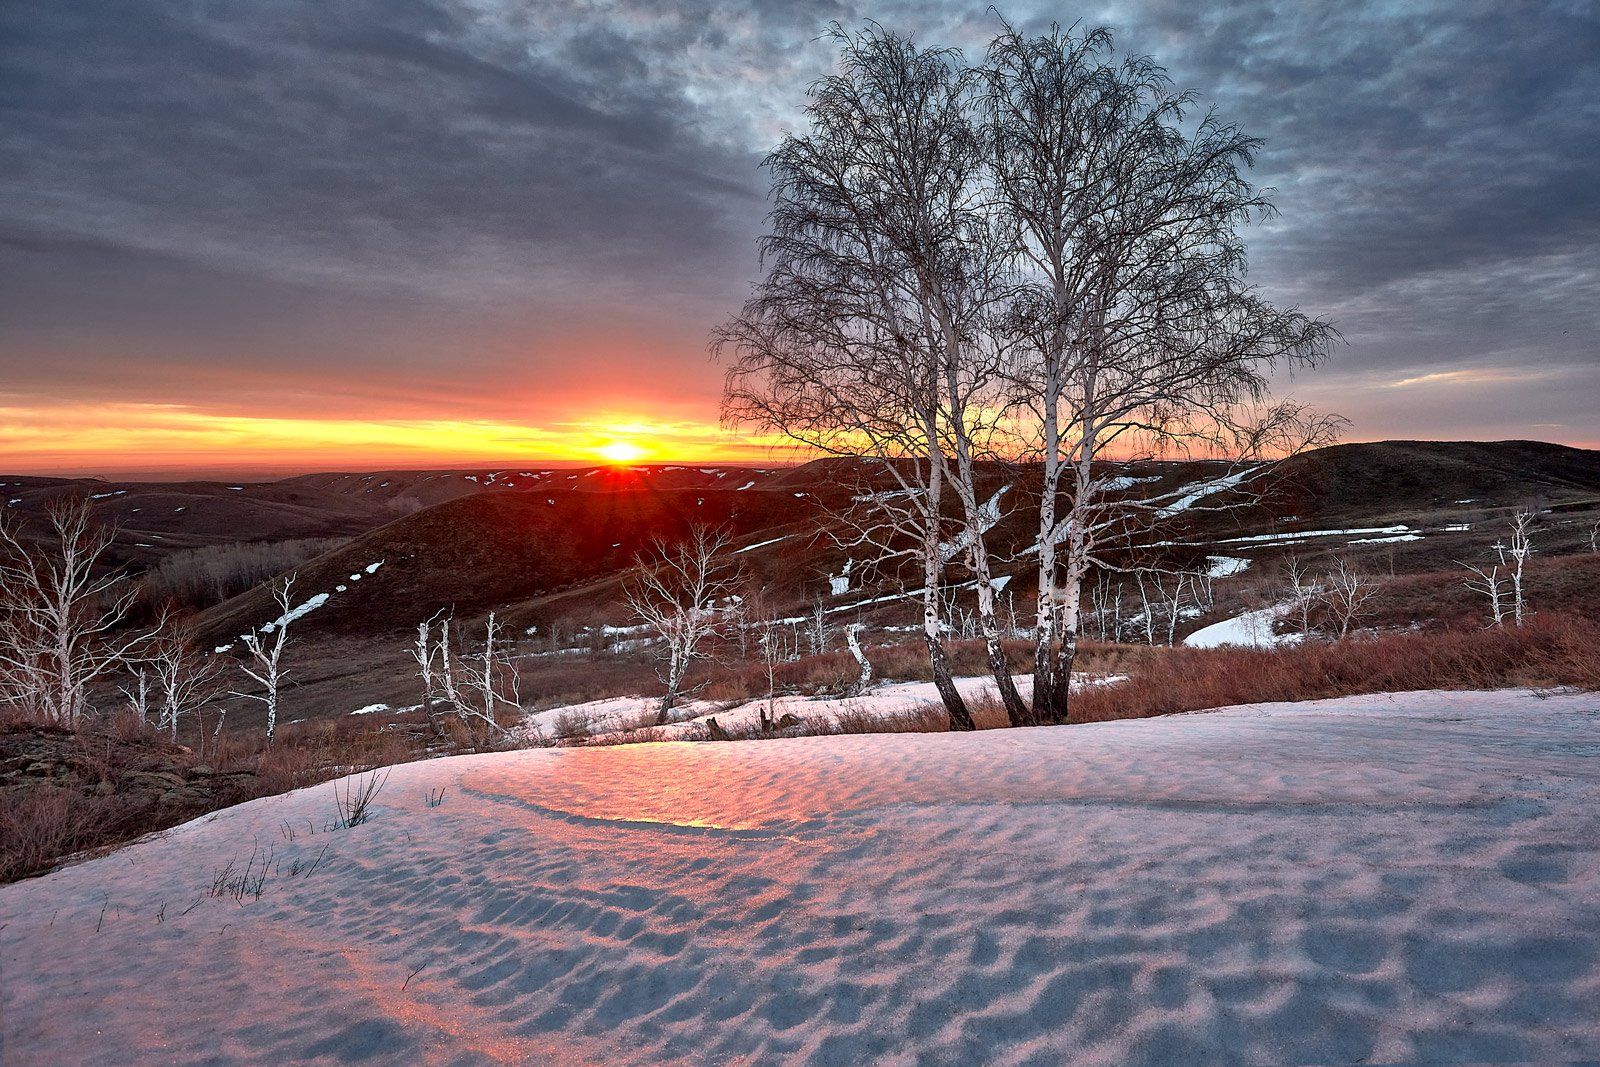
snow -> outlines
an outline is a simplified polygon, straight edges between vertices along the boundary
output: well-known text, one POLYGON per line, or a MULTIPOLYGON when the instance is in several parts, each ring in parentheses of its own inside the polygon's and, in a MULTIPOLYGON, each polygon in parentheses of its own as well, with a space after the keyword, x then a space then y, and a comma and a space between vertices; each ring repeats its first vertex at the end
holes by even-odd
POLYGON ((265 633, 271 633, 278 627, 287 625, 322 606, 328 601, 330 594, 324 592, 315 594, 300 604, 274 620, 262 625, 261 630, 265 633))
POLYGON ((1157 510, 1156 515, 1162 518, 1167 518, 1185 511, 1204 498, 1229 489, 1235 488, 1258 471, 1260 467, 1252 467, 1192 485, 1179 497, 1157 510))
MULTIPOLYGON (((803 722, 817 723, 863 713, 884 719, 940 701, 933 682, 902 682, 877 685, 865 695, 850 698, 779 695, 769 702, 765 697, 730 706, 711 701, 686 700, 673 710, 673 722, 661 728, 660 737, 666 740, 695 740, 707 718, 714 717, 723 728, 757 727, 762 712, 770 710, 774 719, 790 713, 803 722)), ((532 713, 523 720, 522 731, 530 739, 556 739, 564 726, 582 724, 584 733, 590 737, 622 733, 654 722, 658 702, 654 697, 629 696, 609 698, 532 713)), ((969 700, 994 691, 994 683, 990 677, 956 677, 953 684, 969 700)), ((1074 677, 1074 687, 1109 684, 1125 680, 1125 675, 1102 678, 1079 674, 1074 677)), ((1015 675, 1016 686, 1025 697, 1032 694, 1032 675, 1015 675)), ((808 621, 803 615, 774 621, 780 624, 799 624, 808 621)))
POLYGON ((1413 533, 1407 533, 1388 536, 1351 539, 1350 544, 1382 544, 1408 542, 1422 540, 1422 535, 1413 533))
POLYGON ((1208 556, 1208 577, 1215 579, 1227 578, 1241 573, 1250 567, 1252 560, 1245 558, 1222 556, 1208 556))
POLYGON ((732 554, 740 554, 775 544, 785 539, 789 535, 780 535, 779 537, 746 546, 733 550, 732 554))
POLYGON ((743 485, 739 486, 735 491, 744 491, 753 487, 756 483, 752 480, 747 482, 743 485))
MULTIPOLYGON (((1390 535, 1406 533, 1410 528, 1404 524, 1382 527, 1315 530, 1288 532, 1243 536, 1219 540, 1219 544, 1269 543, 1283 543, 1330 536, 1377 535, 1390 535)), ((1175 542, 1162 542, 1161 544, 1170 545, 1175 542)))
POLYGON ((396 766, 364 825, 330 832, 332 785, 240 805, 112 854, 0 889, 0 974, 0 1036, 9 1062, 818 1063, 1073 1063, 1571 1061, 1600 1056, 1600 853, 1600 760, 1595 760, 1596 696, 1515 692, 1374 696, 1042 730, 521 751, 396 766), (245 866, 254 848, 272 859, 260 899, 208 896, 216 871, 245 866))
POLYGON ((828 578, 831 596, 841 596, 849 592, 851 587, 851 572, 854 562, 853 558, 847 558, 838 575, 829 574, 828 578))
POLYGON ((1160 475, 1138 477, 1122 475, 1100 480, 1094 483, 1094 491, 1106 493, 1126 491, 1136 485, 1145 483, 1161 481, 1160 475))
POLYGON ((349 713, 352 715, 363 715, 389 711, 391 709, 387 703, 374 703, 352 711, 349 713))
POLYGON ((1299 642, 1301 634, 1274 634, 1273 624, 1290 610, 1291 605, 1281 604, 1251 611, 1204 627, 1187 636, 1182 643, 1189 647, 1212 648, 1227 645, 1254 647, 1273 647, 1299 642))

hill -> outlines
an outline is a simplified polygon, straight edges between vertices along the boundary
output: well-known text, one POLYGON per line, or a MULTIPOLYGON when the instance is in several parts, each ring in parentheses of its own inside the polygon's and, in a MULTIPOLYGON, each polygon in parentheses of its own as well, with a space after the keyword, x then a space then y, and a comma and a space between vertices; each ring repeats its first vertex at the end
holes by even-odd
POLYGON ((1313 451, 1282 463, 1279 475, 1297 491, 1308 515, 1324 520, 1343 518, 1381 519, 1391 514, 1457 510, 1473 504, 1482 509, 1600 498, 1600 452, 1535 441, 1469 442, 1388 441, 1374 443, 1337 445, 1313 451))

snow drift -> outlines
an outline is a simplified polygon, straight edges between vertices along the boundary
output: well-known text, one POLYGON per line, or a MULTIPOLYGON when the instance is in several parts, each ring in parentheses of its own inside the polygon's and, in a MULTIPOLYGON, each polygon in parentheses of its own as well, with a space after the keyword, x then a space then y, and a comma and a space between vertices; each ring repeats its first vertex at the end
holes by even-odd
POLYGON ((332 786, 252 802, 40 879, 0 888, 0 967, 6 1063, 258 1061, 490 1062, 1120 1063, 1567 1059, 1600 1056, 1600 698, 1515 692, 1368 697, 1053 729, 526 751, 397 766, 364 825, 330 831, 332 786), (272 855, 259 898, 209 894, 221 868, 272 855))

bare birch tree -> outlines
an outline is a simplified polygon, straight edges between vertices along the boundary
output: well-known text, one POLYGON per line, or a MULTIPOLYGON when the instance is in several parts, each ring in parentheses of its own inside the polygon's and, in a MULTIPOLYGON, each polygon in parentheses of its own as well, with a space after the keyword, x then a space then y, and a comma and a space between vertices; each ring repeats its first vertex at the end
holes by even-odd
POLYGON ((824 599, 819 591, 813 598, 805 621, 807 643, 811 655, 820 655, 826 652, 832 636, 832 627, 828 620, 824 599))
POLYGON ((1354 568, 1342 557, 1335 557, 1333 568, 1325 574, 1320 586, 1319 599, 1332 618, 1339 639, 1346 638, 1360 621, 1372 613, 1372 603, 1378 594, 1378 584, 1374 578, 1354 568))
POLYGON ((824 454, 871 457, 878 480, 862 496, 860 535, 852 545, 877 552, 877 562, 913 560, 920 570, 923 631, 935 683, 955 729, 973 729, 971 714, 951 679, 939 610, 948 559, 939 550, 957 521, 946 504, 951 462, 945 452, 951 376, 962 356, 962 323, 981 301, 969 299, 975 277, 966 223, 981 220, 974 180, 980 161, 971 119, 972 75, 950 50, 922 49, 875 26, 851 35, 835 26, 841 70, 812 86, 806 110, 810 131, 784 140, 765 162, 773 180, 773 206, 762 248, 766 274, 739 316, 720 330, 714 348, 731 357, 725 406, 728 418, 776 432, 824 454))
POLYGON ((423 692, 423 708, 432 734, 436 737, 444 737, 444 725, 440 702, 442 694, 440 685, 441 659, 448 661, 449 617, 442 618, 438 614, 418 623, 410 653, 416 665, 423 692), (435 643, 432 635, 435 622, 440 626, 439 643, 435 643))
POLYGON ((273 601, 280 613, 276 619, 245 635, 241 639, 251 658, 251 665, 242 666, 243 673, 263 687, 260 693, 236 692, 232 695, 262 703, 265 714, 265 739, 268 746, 273 743, 277 725, 280 687, 287 674, 280 661, 287 642, 289 626, 296 617, 292 596, 296 575, 292 574, 273 583, 271 590, 273 601))
POLYGON ((845 628, 846 646, 858 664, 859 672, 857 678, 846 695, 853 696, 862 695, 871 688, 875 671, 860 642, 860 634, 864 626, 859 622, 848 624, 845 628))
POLYGON ((710 642, 734 621, 735 595, 743 578, 740 569, 725 559, 729 538, 723 532, 696 525, 685 539, 672 545, 657 539, 648 555, 639 557, 634 575, 624 585, 624 596, 632 614, 657 635, 658 676, 666 689, 657 707, 658 724, 665 724, 685 690, 685 678, 690 665, 708 654, 710 642))
MULTIPOLYGON (((501 709, 521 713, 520 676, 509 649, 501 642, 500 626, 495 612, 491 611, 486 619, 483 646, 474 654, 463 647, 457 655, 452 650, 452 619, 441 620, 434 656, 427 659, 438 666, 429 668, 429 675, 436 680, 437 694, 462 725, 479 728, 495 740, 503 740, 509 732, 497 721, 501 709)), ((419 640, 426 636, 419 629, 419 640)))
POLYGON ((40 545, 24 543, 20 529, 0 516, 0 699, 43 721, 73 727, 90 711, 90 689, 96 682, 129 664, 160 630, 165 620, 143 627, 128 625, 138 588, 105 565, 103 557, 115 538, 115 530, 95 522, 89 500, 73 497, 60 500, 49 508, 47 535, 40 545))
POLYGON ((197 715, 223 691, 221 660, 206 657, 195 644, 191 636, 182 630, 170 630, 155 641, 146 657, 155 677, 159 714, 157 726, 173 740, 177 740, 179 719, 189 715, 197 715))
POLYGON ((1506 577, 1500 572, 1504 561, 1485 566, 1462 563, 1471 576, 1464 580, 1465 586, 1471 591, 1481 594, 1488 600, 1492 627, 1503 628, 1506 615, 1505 603, 1506 595, 1506 577))
POLYGON ((1536 514, 1531 509, 1519 508, 1513 514, 1510 521, 1510 535, 1508 541, 1497 544, 1495 548, 1509 573, 1512 597, 1512 613, 1515 625, 1520 628, 1524 623, 1527 612, 1524 582, 1524 571, 1527 560, 1532 555, 1532 524, 1536 514))
POLYGON ((155 698, 152 689, 152 674, 147 665, 137 664, 131 667, 130 672, 133 676, 131 683, 120 688, 126 702, 128 711, 134 716, 141 727, 151 725, 151 713, 155 706, 153 702, 155 698))
MULTIPOLYGON (((1023 428, 1042 464, 1038 522, 1038 607, 1034 673, 1035 709, 1048 722, 1067 716, 1071 666, 1080 634, 1081 584, 1107 545, 1125 546, 1132 534, 1195 504, 1182 494, 1130 495, 1125 480, 1103 475, 1106 459, 1197 449, 1219 451, 1242 458, 1323 440, 1335 426, 1292 404, 1267 405, 1267 371, 1277 363, 1321 356, 1335 335, 1328 324, 1270 305, 1245 283, 1240 225, 1271 212, 1270 202, 1244 176, 1259 142, 1211 116, 1188 124, 1192 95, 1173 91, 1165 72, 1146 56, 1117 57, 1109 31, 1062 32, 1027 38, 1009 28, 989 49, 986 71, 989 133, 997 197, 1015 233, 1017 288, 1014 306, 1017 402, 1026 413, 1023 428)), ((1246 471, 1232 472, 1218 489, 1241 485, 1246 471)))
POLYGON ((1311 612, 1320 588, 1311 580, 1309 570, 1297 553, 1291 552, 1285 557, 1284 572, 1287 579, 1290 608, 1298 618, 1299 632, 1302 639, 1309 639, 1311 632, 1311 612))

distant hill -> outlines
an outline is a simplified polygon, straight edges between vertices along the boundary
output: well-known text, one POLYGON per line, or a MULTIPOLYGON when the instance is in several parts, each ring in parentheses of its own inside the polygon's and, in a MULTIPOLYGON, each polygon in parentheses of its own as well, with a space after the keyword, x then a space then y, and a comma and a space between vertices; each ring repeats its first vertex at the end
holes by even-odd
MULTIPOLYGON (((328 596, 300 625, 303 632, 401 631, 445 607, 468 619, 498 607, 520 626, 558 615, 614 615, 618 579, 652 536, 675 537, 694 522, 725 526, 743 548, 739 561, 782 597, 808 596, 851 555, 819 532, 827 510, 844 508, 872 470, 858 460, 822 459, 791 468, 648 465, 625 467, 356 472, 306 475, 275 482, 108 483, 90 479, 0 477, 0 497, 9 513, 36 517, 62 493, 87 493, 120 529, 116 562, 139 569, 180 548, 222 542, 348 536, 348 544, 299 566, 298 597, 328 596)), ((1418 570, 1453 557, 1464 538, 1492 538, 1486 519, 1496 510, 1528 502, 1558 505, 1600 500, 1600 452, 1538 442, 1388 442, 1336 445, 1284 461, 1260 482, 1272 488, 1263 502, 1238 511, 1197 507, 1173 516, 1148 537, 1253 557, 1272 550, 1272 538, 1307 532, 1319 535, 1308 544, 1374 552, 1368 538, 1337 536, 1337 531, 1404 524, 1418 534, 1382 544, 1388 566, 1418 570)), ((988 481, 1017 484, 993 538, 1004 571, 1025 572, 1035 521, 1025 491, 1029 472, 996 467, 988 481)), ((258 588, 205 612, 201 628, 219 643, 273 617, 267 590, 258 588)), ((1226 468, 1199 461, 1137 464, 1121 469, 1159 492, 1200 485, 1226 468)), ((857 583, 838 604, 870 597, 857 583)), ((1227 501, 1223 492, 1206 500, 1208 506, 1227 501)))
POLYGON ((652 467, 506 470, 498 468, 445 471, 396 471, 313 474, 266 482, 112 482, 88 478, 58 478, 0 475, 0 510, 30 522, 40 519, 54 500, 73 493, 91 497, 102 520, 115 524, 119 532, 109 562, 138 571, 174 552, 211 544, 357 536, 397 519, 458 498, 514 492, 602 492, 639 488, 731 488, 762 483, 773 471, 742 467, 661 465, 652 467))
MULTIPOLYGON (((741 489, 662 488, 633 484, 606 489, 604 481, 619 474, 607 471, 535 492, 484 493, 458 498, 392 522, 298 568, 296 600, 328 592, 328 602, 307 615, 301 628, 336 632, 407 629, 443 608, 469 619, 493 608, 556 595, 599 578, 625 572, 653 538, 678 539, 695 523, 726 528, 739 548, 812 516, 812 508, 791 492, 741 489)), ((216 607, 201 618, 202 632, 221 641, 274 617, 267 588, 261 587, 216 607)))
MULTIPOLYGON (((295 604, 311 604, 294 624, 295 705, 303 715, 411 697, 406 645, 417 622, 448 610, 472 632, 492 608, 518 637, 532 625, 542 639, 556 622, 563 634, 631 622, 620 602, 621 580, 653 537, 675 539, 697 522, 729 530, 737 561, 780 613, 803 615, 817 594, 835 621, 862 618, 875 626, 901 628, 915 624, 914 576, 862 583, 861 557, 842 591, 831 591, 828 579, 861 554, 826 535, 831 513, 847 508, 873 468, 855 460, 827 459, 785 469, 660 466, 547 471, 387 472, 317 475, 232 489, 219 483, 133 487, 103 500, 135 521, 152 508, 175 538, 192 511, 190 539, 294 528, 290 516, 312 528, 349 530, 350 541, 296 567, 295 604), (162 492, 188 499, 188 512, 176 512, 162 492)), ((1540 518, 1539 552, 1575 552, 1600 508, 1600 452, 1531 442, 1381 442, 1320 449, 1259 472, 1266 497, 1232 510, 1227 490, 1196 493, 1196 502, 1141 535, 1142 553, 1203 570, 1220 558, 1234 604, 1251 603, 1243 589, 1270 577, 1287 550, 1320 567, 1334 551, 1377 573, 1443 575, 1463 559, 1482 559, 1503 531, 1506 509, 1533 501, 1554 511, 1540 518)), ((1005 514, 989 537, 1019 615, 1027 617, 1035 520, 1027 470, 997 467, 987 473, 985 494, 1009 483, 1005 514)), ((278 615, 264 585, 207 610, 195 620, 207 647, 236 650, 238 636, 278 615)), ((1213 461, 1116 465, 1138 488, 1186 498, 1231 468, 1213 461)), ((60 481, 27 493, 63 492, 60 481)))
POLYGON ((1301 494, 1307 515, 1377 517, 1393 511, 1446 510, 1462 506, 1504 507, 1536 501, 1551 503, 1600 496, 1600 452, 1535 441, 1470 442, 1389 441, 1331 446, 1285 461, 1277 472, 1289 491, 1301 494))

